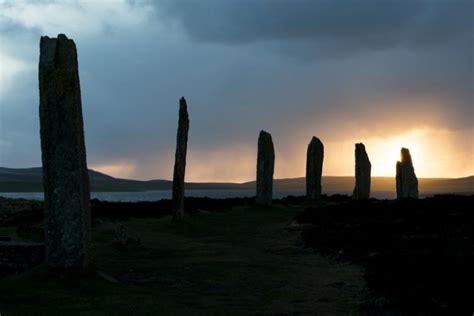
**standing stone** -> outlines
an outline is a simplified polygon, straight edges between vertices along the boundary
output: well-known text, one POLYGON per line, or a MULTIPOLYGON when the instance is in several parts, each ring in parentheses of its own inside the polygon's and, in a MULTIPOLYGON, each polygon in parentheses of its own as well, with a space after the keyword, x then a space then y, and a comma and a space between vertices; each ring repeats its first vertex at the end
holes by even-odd
POLYGON ((371 174, 371 164, 366 151, 363 143, 359 143, 355 145, 355 186, 353 194, 353 198, 357 200, 362 200, 370 198, 371 174))
POLYGON ((186 101, 183 96, 180 100, 179 116, 177 136, 177 143, 176 147, 174 171, 173 182, 172 212, 174 221, 178 221, 182 219, 184 215, 184 199, 185 173, 187 150, 187 146, 189 126, 189 121, 186 101))
POLYGON ((274 148, 271 135, 265 131, 261 131, 259 135, 258 144, 257 169, 256 198, 256 204, 264 206, 270 206, 272 203, 273 179, 274 167, 275 159, 274 148))
POLYGON ((61 34, 56 38, 41 37, 40 46, 39 77, 40 103, 40 126, 45 202, 45 223, 46 257, 47 264, 51 267, 65 268, 76 267, 86 267, 90 262, 90 199, 89 182, 86 159, 80 87, 77 57, 75 42, 61 34))
POLYGON ((310 142, 308 146, 307 153, 306 176, 306 192, 308 200, 315 200, 320 198, 322 185, 321 184, 322 172, 324 153, 324 146, 322 142, 317 138, 313 137, 310 142))
POLYGON ((397 199, 410 198, 418 198, 418 182, 417 178, 415 174, 411 156, 409 150, 405 148, 401 148, 401 161, 397 161, 396 168, 396 181, 397 195, 397 199))

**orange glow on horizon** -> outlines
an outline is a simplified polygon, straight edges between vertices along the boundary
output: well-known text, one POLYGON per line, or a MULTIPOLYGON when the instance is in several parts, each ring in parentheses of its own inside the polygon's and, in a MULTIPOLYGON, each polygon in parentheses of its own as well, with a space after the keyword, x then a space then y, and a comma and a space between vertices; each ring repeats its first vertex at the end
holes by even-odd
POLYGON ((122 178, 127 178, 132 177, 136 169, 136 165, 131 162, 114 162, 106 164, 93 164, 89 165, 89 169, 91 169, 99 172, 104 173, 113 177, 122 178))
MULTIPOLYGON (((471 138, 474 133, 474 128, 463 130, 437 130, 429 128, 418 128, 410 130, 405 133, 385 137, 353 138, 340 141, 326 141, 322 138, 325 148, 325 154, 323 168, 323 176, 354 176, 355 163, 354 158, 354 144, 360 142, 364 143, 372 165, 372 176, 395 177, 395 166, 400 157, 400 151, 402 147, 409 148, 412 158, 416 175, 421 178, 453 178, 474 175, 474 148, 471 138)), ((186 182, 245 182, 255 180, 257 144, 254 144, 236 144, 228 146, 203 150, 192 147, 188 148, 188 158, 186 170, 186 182)), ((105 164, 90 164, 89 168, 117 177, 146 180, 155 179, 172 179, 174 160, 174 153, 164 152, 145 163, 139 162, 141 157, 137 157, 137 161, 115 161, 105 164)), ((290 143, 288 148, 274 136, 275 151, 276 155, 274 179, 303 177, 305 173, 307 143, 290 143)))
POLYGON ((364 139, 355 139, 336 144, 327 144, 328 160, 325 160, 326 168, 326 175, 341 175, 354 176, 354 143, 359 142, 364 143, 372 165, 372 176, 379 176, 394 177, 396 163, 400 158, 400 151, 402 147, 408 148, 412 157, 416 175, 423 178, 443 177, 448 178, 464 177, 474 174, 474 154, 472 141, 468 135, 472 135, 474 129, 456 131, 444 130, 436 130, 428 128, 417 128, 402 134, 386 137, 376 137, 364 139), (336 166, 330 159, 335 156, 339 157, 336 166), (336 153, 330 146, 332 145, 337 149, 336 153))
POLYGON ((405 134, 398 136, 383 138, 369 140, 366 145, 366 149, 369 154, 369 159, 371 159, 372 167, 372 175, 377 176, 388 176, 390 177, 395 175, 395 166, 397 161, 400 160, 400 152, 402 147, 408 148, 410 152, 415 169, 415 174, 417 171, 421 174, 425 173, 423 169, 424 162, 430 155, 430 150, 428 146, 425 146, 426 142, 423 131, 417 130, 413 130, 405 134))

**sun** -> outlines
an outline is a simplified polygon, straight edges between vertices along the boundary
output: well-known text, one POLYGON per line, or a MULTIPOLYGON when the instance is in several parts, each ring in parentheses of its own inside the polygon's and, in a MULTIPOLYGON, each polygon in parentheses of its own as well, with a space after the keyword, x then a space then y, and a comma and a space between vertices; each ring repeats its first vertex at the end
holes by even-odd
POLYGON ((413 130, 402 135, 385 138, 378 138, 370 140, 367 145, 368 152, 372 166, 372 176, 386 176, 393 177, 395 174, 395 169, 396 163, 400 158, 400 151, 402 147, 409 148, 415 168, 420 167, 426 153, 425 146, 426 139, 423 130, 413 130))

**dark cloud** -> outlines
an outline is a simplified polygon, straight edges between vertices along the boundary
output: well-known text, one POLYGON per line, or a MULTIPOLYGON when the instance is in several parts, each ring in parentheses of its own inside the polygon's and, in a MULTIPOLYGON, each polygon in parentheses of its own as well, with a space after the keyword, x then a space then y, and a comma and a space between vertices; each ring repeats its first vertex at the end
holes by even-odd
MULTIPOLYGON (((184 95, 188 100, 191 123, 189 145, 191 179, 248 180, 254 176, 255 147, 259 130, 266 129, 272 133, 277 151, 277 170, 287 170, 279 176, 301 175, 291 173, 303 165, 305 147, 311 136, 316 135, 328 143, 342 142, 355 137, 376 136, 387 137, 421 127, 450 130, 472 128, 473 108, 473 1, 378 1, 228 0, 179 1, 163 0, 154 6, 160 19, 143 20, 126 28, 121 27, 120 16, 99 15, 98 21, 65 32, 77 42, 88 158, 90 165, 131 165, 133 170, 124 175, 137 178, 171 178, 179 98, 184 95)), ((40 165, 37 68, 39 36, 46 32, 39 26, 51 20, 49 37, 64 31, 56 26, 56 12, 49 12, 48 18, 32 27, 14 22, 0 23, 0 30, 5 39, 0 52, 28 65, 25 71, 17 73, 0 100, 0 165, 16 167, 40 165)), ((348 169, 352 173, 352 144, 349 144, 348 169)), ((83 10, 70 10, 71 20, 78 14, 82 18, 83 10)), ((333 163, 333 174, 347 173, 336 169, 338 163, 333 163)), ((132 7, 140 9, 144 2, 135 1, 132 7)), ((328 145, 328 155, 338 150, 328 145)))
POLYGON ((199 1, 187 0, 178 1, 166 0, 157 3, 160 11, 167 16, 171 16, 179 21, 192 39, 199 41, 232 44, 253 43, 263 41, 291 41, 290 45, 300 42, 302 48, 313 51, 341 51, 345 53, 366 49, 385 49, 400 46, 444 45, 444 43, 465 36, 473 26, 473 18, 474 2, 467 0, 338 0, 297 0, 293 1, 281 0, 232 0, 228 1, 214 0, 199 1))

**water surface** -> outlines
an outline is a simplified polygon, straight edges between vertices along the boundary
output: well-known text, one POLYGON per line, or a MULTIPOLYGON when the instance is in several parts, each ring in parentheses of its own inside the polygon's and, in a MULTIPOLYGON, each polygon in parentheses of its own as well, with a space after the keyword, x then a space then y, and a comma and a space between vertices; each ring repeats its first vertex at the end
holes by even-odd
MULTIPOLYGON (((91 192, 91 198, 106 201, 139 202, 137 201, 157 201, 163 199, 171 199, 172 194, 172 190, 158 190, 154 191, 130 192, 91 192)), ((250 197, 255 196, 255 190, 186 190, 186 196, 191 197, 227 198, 250 197)), ((0 192, 0 196, 11 198, 21 198, 35 200, 44 200, 44 196, 43 192, 0 192)), ((296 190, 294 191, 274 191, 273 195, 275 199, 286 197, 290 195, 299 196, 306 194, 301 190, 296 190)), ((380 191, 372 192, 372 197, 380 199, 391 199, 395 198, 395 192, 380 191)), ((340 192, 323 192, 323 194, 331 195, 336 193, 349 195, 353 192, 340 192)))

